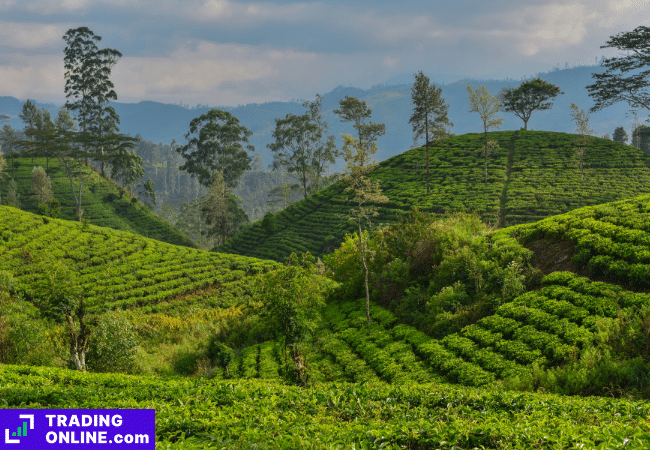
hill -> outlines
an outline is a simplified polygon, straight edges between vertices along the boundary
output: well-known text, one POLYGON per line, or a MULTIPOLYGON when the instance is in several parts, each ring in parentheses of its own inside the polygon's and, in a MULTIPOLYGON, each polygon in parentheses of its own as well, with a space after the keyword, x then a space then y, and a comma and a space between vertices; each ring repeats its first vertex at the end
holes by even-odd
MULTIPOLYGON (((488 133, 488 139, 497 141, 500 145, 488 159, 488 185, 484 184, 484 161, 479 149, 484 145, 482 133, 474 133, 450 137, 430 147, 431 194, 426 194, 425 148, 416 148, 385 160, 370 174, 370 178, 381 180, 381 188, 390 201, 380 206, 375 223, 394 223, 413 207, 440 215, 447 210, 468 210, 478 212, 485 222, 507 226, 535 221, 585 206, 601 204, 650 192, 650 155, 626 145, 592 137, 585 156, 585 180, 581 181, 580 173, 573 162, 576 135, 541 131, 504 131, 488 133), (497 213, 503 214, 500 224, 497 213)), ((345 218, 350 208, 345 202, 344 185, 339 182, 289 207, 264 221, 259 221, 215 250, 281 261, 292 252, 308 251, 317 256, 331 252, 342 242, 344 235, 355 231, 354 225, 345 218)))
MULTIPOLYGON (((177 105, 146 101, 135 103, 111 102, 121 120, 120 132, 134 136, 141 134, 145 139, 158 143, 171 144, 173 138, 180 143, 186 142, 183 136, 188 132, 190 121, 213 108, 229 111, 245 126, 254 133, 249 141, 263 157, 265 166, 273 162, 270 153, 266 151, 266 145, 273 141, 274 119, 283 118, 289 113, 302 115, 305 111, 300 102, 271 102, 233 106, 198 106, 190 108, 177 105)), ((339 117, 332 112, 340 106, 338 102, 349 95, 365 101, 372 112, 372 122, 386 124, 388 133, 377 140, 379 150, 377 158, 381 161, 397 154, 412 143, 412 129, 407 119, 412 114, 413 108, 411 97, 413 74, 409 74, 396 85, 378 85, 368 89, 339 86, 328 92, 320 92, 323 96, 323 119, 328 122, 331 134, 336 137, 338 147, 342 145, 340 133, 354 133, 351 123, 341 123, 339 117)), ((604 73, 604 68, 597 66, 583 66, 536 74, 543 79, 560 87, 565 94, 558 96, 552 109, 533 113, 528 127, 537 130, 550 130, 558 132, 572 132, 575 128, 571 121, 569 104, 572 102, 587 110, 594 104, 585 87, 593 83, 592 73, 604 73)), ((453 132, 458 135, 481 130, 481 120, 477 114, 467 114, 467 85, 476 88, 483 84, 495 96, 503 87, 518 87, 523 80, 481 80, 465 79, 445 84, 431 75, 432 82, 442 89, 442 96, 450 107, 449 118, 454 125, 453 132)), ((632 118, 625 117, 629 108, 625 102, 620 102, 591 115, 590 123, 599 137, 608 132, 611 136, 617 126, 624 126, 630 135, 632 118)), ((12 97, 0 97, 0 113, 11 116, 9 123, 16 129, 22 129, 24 125, 17 116, 21 112, 22 102, 12 97)), ((512 113, 499 113, 504 119, 502 129, 519 129, 524 123, 512 113)), ((54 118, 61 105, 37 103, 37 107, 46 107, 54 118)))
MULTIPOLYGON (((121 187, 111 180, 104 179, 95 171, 84 184, 82 198, 83 218, 91 224, 129 232, 168 243, 196 248, 195 243, 161 219, 152 211, 121 187)), ((0 192, 4 199, 11 177, 17 184, 21 210, 37 214, 38 210, 36 197, 31 191, 32 170, 34 166, 46 167, 46 158, 34 158, 33 163, 31 158, 14 158, 6 157, 7 163, 4 179, 0 181, 0 192), (13 161, 14 167, 13 172, 10 166, 13 161)), ((61 204, 60 219, 77 220, 76 206, 69 179, 55 158, 50 158, 48 173, 52 181, 53 195, 61 204)), ((84 168, 86 174, 90 169, 84 168)), ((78 182, 75 188, 78 193, 78 182)))
POLYGON ((101 312, 117 309, 135 309, 147 313, 162 313, 178 316, 193 311, 229 306, 246 294, 246 286, 251 276, 278 266, 274 262, 233 255, 226 255, 170 244, 121 231, 35 215, 10 207, 0 206, 0 271, 8 271, 16 280, 17 288, 28 300, 33 300, 32 290, 35 282, 43 278, 46 272, 52 269, 55 261, 69 267, 76 275, 76 279, 82 287, 89 312, 101 312))

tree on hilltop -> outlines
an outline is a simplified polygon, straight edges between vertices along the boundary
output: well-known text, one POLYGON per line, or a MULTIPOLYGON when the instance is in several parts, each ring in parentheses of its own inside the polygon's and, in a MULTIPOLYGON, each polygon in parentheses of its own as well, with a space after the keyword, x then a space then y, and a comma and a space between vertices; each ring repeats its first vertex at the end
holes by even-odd
POLYGON ((500 128, 504 118, 492 118, 499 110, 500 105, 499 100, 488 92, 484 85, 480 85, 482 86, 475 91, 469 86, 467 86, 469 98, 469 102, 472 109, 468 112, 478 112, 483 122, 485 137, 485 145, 481 149, 484 155, 485 175, 485 185, 487 188, 487 158, 498 145, 495 140, 488 142, 487 132, 491 128, 500 128))
POLYGON ((553 102, 547 101, 563 93, 558 86, 547 82, 539 78, 523 82, 518 88, 503 88, 499 93, 497 97, 500 103, 502 110, 506 112, 512 112, 524 121, 524 130, 527 130, 527 124, 533 111, 550 109, 553 102))
POLYGON ((5 124, 0 131, 0 145, 2 146, 3 152, 7 153, 10 157, 10 163, 11 175, 13 178, 15 165, 14 162, 14 155, 16 151, 22 147, 19 143, 21 139, 24 135, 19 131, 13 129, 10 124, 5 124))
POLYGON ((570 104, 572 120, 576 122, 576 132, 579 136, 576 140, 579 146, 575 151, 575 164, 580 168, 582 181, 584 181, 584 159, 586 152, 586 145, 589 139, 589 135, 593 134, 593 130, 588 126, 589 116, 575 104, 570 104))
POLYGON ((411 95, 414 106, 414 111, 408 122, 412 124, 414 135, 414 142, 424 135, 426 152, 426 184, 427 194, 430 194, 429 149, 430 141, 435 137, 442 138, 447 135, 447 126, 454 126, 449 120, 447 116, 449 107, 441 96, 441 88, 436 88, 435 84, 429 85, 430 79, 420 71, 415 77, 411 95))
MULTIPOLYGON (((22 113, 17 116, 22 120, 25 125, 24 132, 30 131, 35 129, 36 119, 39 113, 39 112, 35 105, 31 101, 30 99, 27 99, 23 106, 22 113)), ((30 147, 29 152, 31 154, 32 160, 31 162, 33 163, 33 151, 30 147)))
POLYGON ((623 74, 638 69, 650 66, 650 54, 647 50, 650 46, 650 27, 640 26, 632 31, 621 33, 611 37, 602 48, 615 48, 628 54, 626 56, 604 59, 600 65, 607 68, 606 72, 602 74, 593 73, 592 78, 597 79, 595 83, 586 87, 595 103, 590 112, 595 112, 621 101, 625 101, 632 107, 643 107, 650 110, 650 94, 645 91, 650 85, 650 70, 646 70, 624 78, 623 74))

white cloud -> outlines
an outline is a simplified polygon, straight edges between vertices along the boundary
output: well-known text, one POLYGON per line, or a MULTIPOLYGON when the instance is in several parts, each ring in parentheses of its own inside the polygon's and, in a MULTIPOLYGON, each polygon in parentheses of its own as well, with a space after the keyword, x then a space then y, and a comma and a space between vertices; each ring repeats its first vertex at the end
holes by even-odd
POLYGON ((394 67, 399 62, 399 58, 393 58, 389 56, 387 56, 382 59, 382 64, 387 67, 394 67))
POLYGON ((28 23, 0 21, 0 48, 5 48, 14 50, 60 47, 63 43, 62 37, 66 32, 68 28, 64 25, 54 25, 34 23, 28 23))

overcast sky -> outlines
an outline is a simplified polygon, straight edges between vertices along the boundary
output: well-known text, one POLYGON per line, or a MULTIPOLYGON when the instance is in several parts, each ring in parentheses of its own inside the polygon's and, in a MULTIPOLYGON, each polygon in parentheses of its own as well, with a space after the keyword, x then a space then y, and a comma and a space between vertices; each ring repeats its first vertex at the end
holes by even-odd
POLYGON ((199 0, 0 0, 0 95, 63 104, 65 100, 63 63, 65 43, 61 37, 70 29, 86 26, 102 38, 97 47, 116 49, 123 54, 111 72, 119 102, 136 103, 143 100, 194 105, 222 106, 313 98, 340 85, 368 88, 401 74, 410 75, 421 70, 435 82, 452 82, 464 78, 519 78, 563 66, 594 64, 596 58, 615 56, 615 49, 599 49, 611 36, 649 23, 650 0, 488 0, 429 1, 341 0, 320 2, 199 0))

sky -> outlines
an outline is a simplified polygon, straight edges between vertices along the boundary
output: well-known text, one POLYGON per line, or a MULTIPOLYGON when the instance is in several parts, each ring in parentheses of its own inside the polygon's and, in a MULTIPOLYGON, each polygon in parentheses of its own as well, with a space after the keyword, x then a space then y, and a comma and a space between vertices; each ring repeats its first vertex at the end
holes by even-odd
POLYGON ((450 83, 464 78, 498 79, 527 77, 559 67, 593 64, 602 57, 615 57, 617 49, 600 48, 612 36, 650 23, 650 0, 492 0, 441 2, 407 0, 263 1, 201 0, 0 0, 0 95, 62 104, 66 102, 63 59, 66 44, 63 37, 68 30, 85 26, 103 39, 96 44, 100 49, 111 48, 122 53, 110 75, 120 103, 136 103, 144 100, 188 105, 229 106, 297 99, 312 99, 341 85, 366 89, 388 81, 412 82, 413 74, 422 70, 434 83, 450 83))

